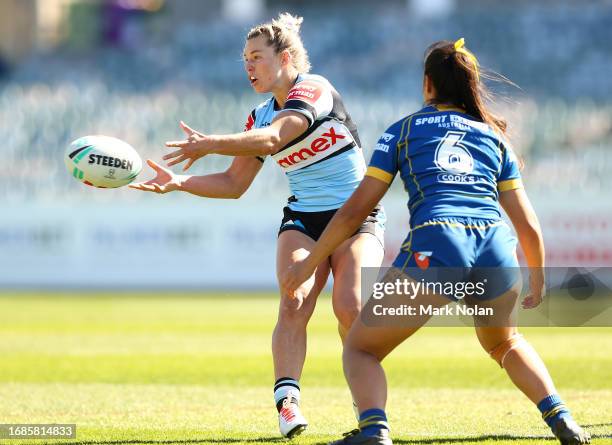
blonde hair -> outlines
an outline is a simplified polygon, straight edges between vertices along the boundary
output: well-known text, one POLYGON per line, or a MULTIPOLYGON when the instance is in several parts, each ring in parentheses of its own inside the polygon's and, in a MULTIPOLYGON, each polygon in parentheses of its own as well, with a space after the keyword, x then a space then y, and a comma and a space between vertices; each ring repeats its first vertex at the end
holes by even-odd
POLYGON ((249 40, 263 35, 267 40, 267 44, 273 47, 277 55, 287 49, 291 56, 292 64, 297 71, 301 73, 308 73, 311 67, 306 49, 305 49, 299 33, 303 18, 285 12, 280 14, 277 19, 273 19, 270 23, 261 24, 252 28, 247 35, 246 39, 249 40))

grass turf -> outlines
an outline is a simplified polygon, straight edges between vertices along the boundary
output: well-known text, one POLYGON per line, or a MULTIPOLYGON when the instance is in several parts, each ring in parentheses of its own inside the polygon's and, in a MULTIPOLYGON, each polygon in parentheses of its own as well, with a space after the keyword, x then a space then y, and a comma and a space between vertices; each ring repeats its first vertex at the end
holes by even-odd
MULTIPOLYGON (((21 294, 0 296, 0 423, 77 423, 77 444, 160 443, 274 443, 279 441, 271 389, 273 381, 269 339, 276 318, 277 298, 264 294, 220 294, 203 296, 192 294, 92 294, 82 295, 47 295, 21 294)), ((504 372, 482 351, 471 328, 425 328, 418 332, 385 361, 390 387, 388 412, 395 443, 456 444, 521 444, 554 443, 536 408, 512 386, 504 372)), ((595 437, 593 444, 612 444, 612 328, 524 328, 523 333, 543 356, 562 395, 577 418, 595 437)), ((329 298, 322 297, 309 329, 309 351, 302 382, 303 411, 312 425, 294 444, 324 443, 355 427, 349 394, 342 375, 339 344, 329 298)), ((60 440, 13 441, 9 443, 65 443, 70 441, 60 440)))

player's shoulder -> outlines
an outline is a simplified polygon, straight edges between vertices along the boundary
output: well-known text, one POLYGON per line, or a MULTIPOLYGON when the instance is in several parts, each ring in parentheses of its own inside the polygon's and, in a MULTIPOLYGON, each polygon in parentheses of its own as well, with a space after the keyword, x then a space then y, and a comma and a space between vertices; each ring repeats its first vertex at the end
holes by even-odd
POLYGON ((250 113, 247 123, 247 130, 253 126, 258 127, 265 124, 265 122, 270 121, 273 117, 275 101, 273 96, 258 104, 250 113))
POLYGON ((381 137, 387 141, 385 142, 390 142, 390 140, 397 137, 398 139, 401 134, 403 123, 406 119, 405 117, 391 124, 385 131, 381 137))
POLYGON ((385 130, 385 134, 394 135, 400 137, 403 135, 405 135, 415 117, 423 115, 430 114, 436 112, 435 108, 430 106, 419 109, 413 113, 406 115, 393 123, 385 130))
POLYGON ((262 111, 274 106, 274 100, 275 102, 274 96, 271 96, 271 97, 262 102, 255 107, 252 111, 253 114, 257 114, 261 112, 262 111))
POLYGON ((414 120, 424 116, 438 114, 443 112, 434 106, 428 105, 421 108, 416 111, 405 116, 396 122, 394 125, 401 126, 407 126, 413 124, 414 120))
POLYGON ((300 73, 296 81, 295 85, 306 83, 314 83, 322 85, 322 86, 331 87, 331 83, 328 79, 321 75, 309 73, 300 73))
POLYGON ((501 152, 503 157, 507 158, 508 162, 518 162, 518 159, 514 150, 514 147, 505 134, 498 134, 496 131, 495 136, 498 142, 498 146, 501 152))
POLYGON ((416 124, 424 122, 430 123, 437 122, 443 118, 439 116, 451 114, 462 116, 469 119, 470 118, 463 109, 457 107, 438 105, 425 105, 420 109, 409 115, 405 119, 412 121, 416 124))
POLYGON ((309 122, 309 126, 314 124, 315 121, 331 118, 336 106, 341 105, 341 101, 335 102, 339 97, 335 95, 334 91, 331 86, 325 78, 318 75, 301 73, 297 78, 295 83, 288 93, 283 110, 296 111, 304 115, 309 122))
POLYGON ((324 77, 320 75, 307 73, 303 73, 298 76, 294 85, 290 90, 288 100, 296 96, 298 96, 294 98, 311 99, 320 97, 323 93, 331 91, 333 88, 332 84, 324 77))

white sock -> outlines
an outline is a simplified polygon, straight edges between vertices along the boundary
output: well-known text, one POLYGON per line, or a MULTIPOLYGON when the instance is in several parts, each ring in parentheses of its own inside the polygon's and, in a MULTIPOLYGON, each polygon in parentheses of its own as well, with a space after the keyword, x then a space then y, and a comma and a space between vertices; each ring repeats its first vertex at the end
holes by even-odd
POLYGON ((290 378, 281 378, 276 381, 274 388, 274 397, 276 406, 279 411, 282 406, 283 401, 288 398, 291 398, 290 402, 294 403, 299 404, 300 398, 300 389, 298 381, 290 378))

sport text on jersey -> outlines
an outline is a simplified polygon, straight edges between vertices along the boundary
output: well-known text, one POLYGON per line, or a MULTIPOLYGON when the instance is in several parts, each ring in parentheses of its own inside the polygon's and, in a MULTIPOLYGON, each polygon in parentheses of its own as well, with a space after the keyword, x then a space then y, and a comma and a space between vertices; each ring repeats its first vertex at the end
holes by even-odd
POLYGON ((464 117, 454 114, 439 114, 439 115, 415 118, 414 126, 429 125, 437 125, 438 128, 452 128, 466 131, 470 129, 470 127, 475 128, 481 131, 488 131, 489 128, 487 124, 464 118, 464 117))

